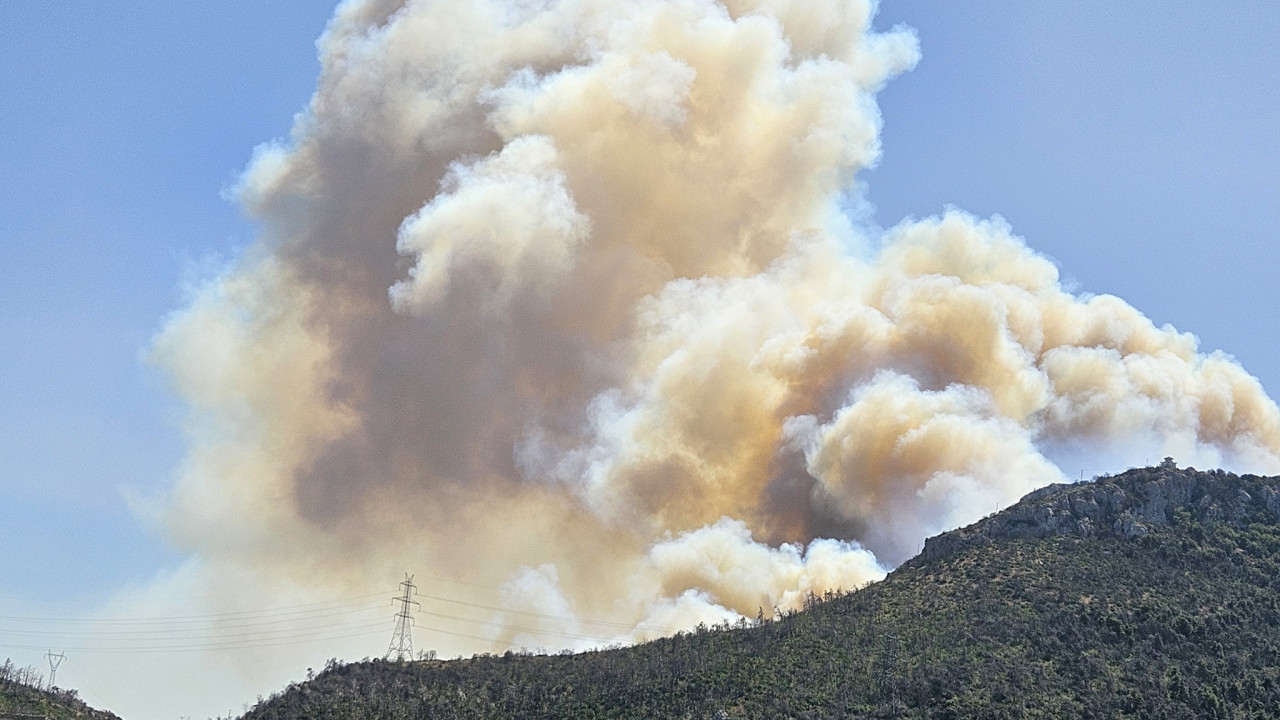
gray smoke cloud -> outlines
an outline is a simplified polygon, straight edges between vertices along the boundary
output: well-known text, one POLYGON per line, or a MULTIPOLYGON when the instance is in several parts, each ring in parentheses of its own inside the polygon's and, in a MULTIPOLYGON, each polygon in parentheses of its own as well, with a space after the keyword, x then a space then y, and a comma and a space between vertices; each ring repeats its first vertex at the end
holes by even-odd
POLYGON ((1032 251, 1000 220, 980 220, 955 210, 872 236, 844 212, 855 176, 879 154, 875 91, 919 58, 911 31, 874 32, 870 0, 351 0, 340 6, 319 45, 323 67, 315 95, 287 141, 258 148, 237 192, 263 230, 262 240, 169 320, 152 348, 185 403, 189 450, 171 495, 153 510, 193 560, 189 588, 261 588, 217 596, 228 607, 303 589, 335 593, 392 587, 405 568, 442 583, 440 593, 496 611, 485 626, 429 621, 459 634, 421 639, 447 653, 623 641, 800 604, 805 593, 868 583, 915 553, 925 537, 972 521, 1040 486, 1075 476, 1080 456, 1134 463, 1168 454, 1198 465, 1280 472, 1280 413, 1255 380, 1225 355, 1199 353, 1195 337, 1155 325, 1120 299, 1064 290, 1054 263, 1032 251))

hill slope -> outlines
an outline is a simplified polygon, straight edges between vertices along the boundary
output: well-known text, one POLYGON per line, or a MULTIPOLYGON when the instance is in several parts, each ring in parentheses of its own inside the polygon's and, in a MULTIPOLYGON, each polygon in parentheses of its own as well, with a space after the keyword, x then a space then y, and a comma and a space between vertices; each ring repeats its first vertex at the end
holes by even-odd
POLYGON ((39 674, 30 668, 17 668, 7 659, 0 667, 0 720, 25 720, 39 718, 43 720, 120 720, 113 713, 95 710, 79 699, 75 691, 56 688, 48 689, 38 686, 42 683, 39 674))
POLYGON ((1272 717, 1280 696, 1280 479, 1162 468, 1136 470, 1088 484, 1047 487, 975 525, 929 540, 923 553, 879 583, 761 627, 687 634, 625 649, 566 656, 489 656, 449 662, 336 664, 252 709, 247 720, 400 718, 768 718, 917 717, 941 718, 1068 717, 1129 718, 1272 717))

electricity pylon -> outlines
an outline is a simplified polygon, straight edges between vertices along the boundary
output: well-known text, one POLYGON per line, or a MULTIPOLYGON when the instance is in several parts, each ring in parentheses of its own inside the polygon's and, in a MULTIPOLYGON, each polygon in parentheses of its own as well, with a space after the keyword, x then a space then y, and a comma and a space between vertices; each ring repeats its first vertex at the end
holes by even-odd
POLYGON ((406 573, 405 580, 400 583, 401 595, 394 599, 400 603, 400 608, 395 617, 396 621, 395 629, 385 659, 400 662, 413 657, 412 636, 411 632, 413 624, 412 611, 410 606, 420 606, 413 598, 416 593, 412 575, 406 573))
POLYGON ((50 665, 51 670, 49 684, 51 688, 56 686, 56 671, 65 660, 65 653, 61 652, 54 655, 51 650, 47 652, 46 657, 50 665))

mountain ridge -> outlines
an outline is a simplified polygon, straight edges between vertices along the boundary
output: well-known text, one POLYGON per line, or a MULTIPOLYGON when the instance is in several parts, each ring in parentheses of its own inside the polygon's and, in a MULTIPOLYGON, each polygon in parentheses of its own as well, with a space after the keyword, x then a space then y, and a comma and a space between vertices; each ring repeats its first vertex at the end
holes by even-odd
POLYGON ((1055 536, 1095 537, 1114 534, 1131 539, 1147 535, 1154 527, 1171 525, 1176 510, 1185 510, 1192 520, 1206 524, 1257 521, 1280 522, 1280 492, 1275 488, 1280 478, 1251 475, 1238 475, 1221 470, 1200 471, 1192 467, 1177 468, 1169 458, 1160 466, 1132 469, 1116 475, 1101 476, 1085 482, 1052 484, 1026 494, 1016 504, 974 523, 927 539, 921 553, 912 561, 929 561, 964 547, 975 547, 997 539, 1040 538, 1055 536))
POLYGON ((865 718, 892 717, 947 718, 1265 718, 1280 703, 1280 517, 1275 478, 1159 466, 1037 490, 1004 511, 931 540, 924 551, 880 581, 848 594, 814 599, 807 610, 755 626, 683 633, 636 646, 567 655, 485 655, 450 661, 332 663, 314 679, 293 685, 247 712, 244 720, 355 720, 379 718, 865 718))

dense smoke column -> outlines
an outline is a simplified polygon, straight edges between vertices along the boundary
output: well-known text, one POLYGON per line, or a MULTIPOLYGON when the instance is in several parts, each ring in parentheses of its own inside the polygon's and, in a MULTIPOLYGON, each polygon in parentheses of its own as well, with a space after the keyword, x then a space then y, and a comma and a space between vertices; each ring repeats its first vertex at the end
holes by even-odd
POLYGON ((1187 462, 1280 471, 1280 414, 1252 377, 1225 356, 1199 354, 1194 337, 1152 323, 1118 298, 1067 293, 1052 262, 1031 251, 1003 225, 954 211, 870 238, 841 212, 857 172, 877 158, 879 120, 873 92, 918 58, 910 31, 872 32, 873 3, 855 0, 713 2, 709 0, 443 1, 344 3, 319 44, 324 71, 288 142, 259 148, 239 188, 243 204, 264 228, 261 241, 170 320, 153 350, 188 405, 189 453, 164 514, 175 538, 217 573, 266 574, 305 586, 369 588, 411 568, 456 582, 457 596, 514 610, 544 610, 546 634, 490 631, 491 644, 457 641, 470 650, 591 635, 574 617, 614 620, 620 639, 799 603, 803 593, 862 584, 912 555, 926 536, 973 520, 1075 470, 1065 464, 1084 454, 1126 463, 1170 453, 1187 462))

